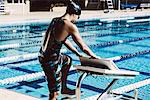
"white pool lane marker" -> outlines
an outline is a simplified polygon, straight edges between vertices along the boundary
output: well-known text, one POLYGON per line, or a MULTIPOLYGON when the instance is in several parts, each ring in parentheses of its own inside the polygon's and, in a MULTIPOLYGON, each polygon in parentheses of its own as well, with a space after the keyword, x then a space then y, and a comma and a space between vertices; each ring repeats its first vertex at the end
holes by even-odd
MULTIPOLYGON (((135 22, 140 22, 150 21, 150 19, 136 19, 134 20, 127 20, 128 23, 135 22)), ((150 22, 149 22, 149 23, 150 23, 150 22)))
MULTIPOLYGON (((17 82, 25 81, 37 78, 42 78, 40 77, 44 76, 44 72, 42 70, 41 72, 37 72, 35 73, 29 74, 18 76, 12 78, 8 78, 1 80, 0 81, 0 85, 4 85, 11 84, 17 82)), ((111 60, 119 60, 131 57, 138 55, 140 55, 150 53, 150 50, 144 50, 146 51, 135 52, 137 53, 130 54, 119 56, 114 57, 110 58, 107 59, 111 60)), ((37 53, 32 54, 34 55, 31 54, 26 56, 25 58, 32 57, 37 57, 37 53)), ((76 70, 72 68, 71 70, 76 70)))
MULTIPOLYGON (((118 89, 114 89, 110 92, 113 93, 120 94, 121 97, 121 94, 134 90, 142 87, 150 84, 150 78, 148 79, 146 79, 135 83, 131 84, 121 87, 117 88, 118 89)), ((83 100, 98 100, 96 99, 100 96, 99 95, 96 95, 82 99, 83 100)), ((113 100, 112 98, 111 100, 113 100)), ((116 99, 115 98, 115 100, 116 100, 116 99)), ((117 100, 118 100, 118 99, 117 98, 117 100)))
POLYGON ((146 80, 141 81, 128 85, 122 87, 112 90, 112 93, 122 94, 123 93, 128 92, 132 90, 136 89, 143 86, 150 84, 150 78, 148 79, 144 79, 146 80))
MULTIPOLYGON (((14 56, 12 56, 0 58, 0 63, 9 62, 17 61, 21 61, 26 60, 33 59, 37 58, 39 53, 29 53, 31 54, 26 54, 14 56)), ((64 48, 63 50, 62 48, 60 52, 65 53, 67 52, 67 49, 64 48)))
POLYGON ((6 85, 18 82, 27 81, 28 80, 40 78, 43 76, 45 76, 44 71, 40 71, 42 72, 38 72, 30 74, 22 75, 14 77, 8 78, 1 80, 0 81, 0 85, 6 85))

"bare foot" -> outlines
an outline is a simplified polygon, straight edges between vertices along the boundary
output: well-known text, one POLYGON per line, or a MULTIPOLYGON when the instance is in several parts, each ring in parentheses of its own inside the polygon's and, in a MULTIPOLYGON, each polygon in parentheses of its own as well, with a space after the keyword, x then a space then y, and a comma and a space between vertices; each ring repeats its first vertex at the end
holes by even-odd
POLYGON ((75 95, 75 90, 76 89, 72 90, 68 88, 64 89, 62 89, 61 92, 62 94, 75 95))
POLYGON ((57 98, 59 94, 58 92, 54 92, 49 94, 49 99, 47 100, 57 100, 57 98))

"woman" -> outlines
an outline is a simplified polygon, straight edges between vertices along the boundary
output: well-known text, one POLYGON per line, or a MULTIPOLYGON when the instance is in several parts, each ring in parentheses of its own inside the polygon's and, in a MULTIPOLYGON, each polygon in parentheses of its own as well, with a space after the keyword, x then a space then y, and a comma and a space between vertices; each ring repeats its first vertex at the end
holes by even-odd
POLYGON ((78 51, 67 38, 69 37, 67 36, 71 36, 75 43, 79 46, 82 51, 88 55, 93 58, 97 58, 97 57, 88 47, 83 41, 75 24, 73 23, 78 19, 79 19, 81 13, 81 9, 78 5, 73 2, 71 2, 67 7, 66 12, 63 16, 55 18, 52 20, 47 31, 46 32, 43 43, 40 50, 39 60, 47 78, 49 91, 50 91, 49 100, 56 100, 58 95, 58 92, 60 88, 60 82, 61 84, 61 93, 64 94, 68 94, 73 95, 75 94, 75 90, 71 90, 68 88, 67 87, 66 80, 67 82, 67 75, 71 66, 72 58, 67 55, 61 54, 60 51, 63 44, 70 50, 78 56, 82 56, 78 51))

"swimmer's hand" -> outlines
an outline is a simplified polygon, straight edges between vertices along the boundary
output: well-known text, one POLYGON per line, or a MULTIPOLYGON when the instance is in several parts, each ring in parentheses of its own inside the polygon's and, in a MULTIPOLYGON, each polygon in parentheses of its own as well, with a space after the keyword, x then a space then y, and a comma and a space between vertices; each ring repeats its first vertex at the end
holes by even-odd
POLYGON ((101 57, 97 56, 95 56, 90 58, 101 59, 101 57))
POLYGON ((97 56, 96 55, 96 59, 101 59, 101 57, 97 56))
POLYGON ((84 56, 80 53, 75 54, 79 57, 83 57, 84 56))
POLYGON ((117 57, 107 58, 105 59, 109 60, 113 60, 111 61, 116 60, 120 60, 122 58, 120 56, 115 56, 117 57))

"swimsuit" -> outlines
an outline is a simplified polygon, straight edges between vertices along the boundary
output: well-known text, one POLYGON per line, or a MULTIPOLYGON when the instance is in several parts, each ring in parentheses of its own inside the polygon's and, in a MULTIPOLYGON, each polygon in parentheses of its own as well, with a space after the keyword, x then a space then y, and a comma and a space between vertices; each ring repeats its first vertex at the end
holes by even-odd
POLYGON ((48 83, 48 87, 50 92, 54 92, 59 91, 61 78, 61 70, 62 66, 63 66, 68 63, 67 55, 60 54, 60 50, 62 46, 62 45, 67 38, 68 36, 66 37, 64 41, 58 41, 55 37, 56 33, 61 33, 62 30, 64 26, 64 19, 58 18, 54 18, 50 24, 47 31, 46 32, 42 46, 39 52, 39 62, 40 62, 43 69, 45 73, 48 83))

